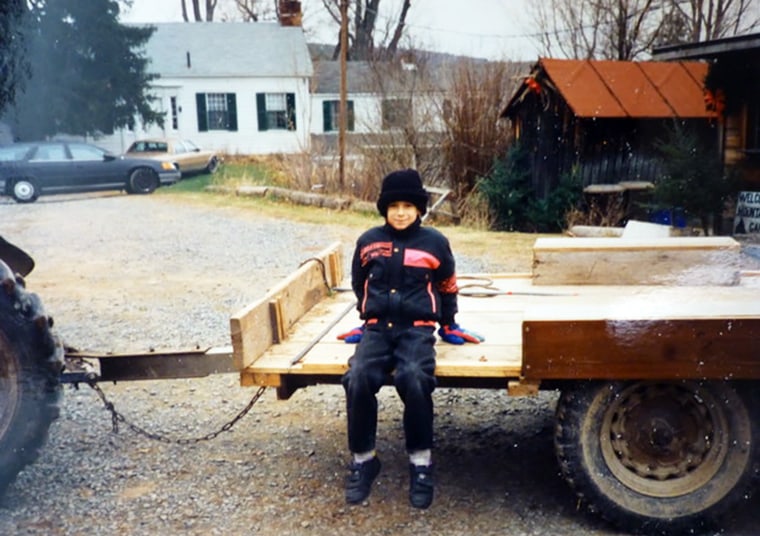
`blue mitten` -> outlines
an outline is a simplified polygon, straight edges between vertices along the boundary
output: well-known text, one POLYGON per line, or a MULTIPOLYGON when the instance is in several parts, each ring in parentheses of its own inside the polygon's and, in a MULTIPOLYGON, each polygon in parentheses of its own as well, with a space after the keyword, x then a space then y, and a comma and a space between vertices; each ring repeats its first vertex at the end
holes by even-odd
POLYGON ((355 344, 360 342, 362 338, 365 329, 364 325, 354 328, 350 331, 339 335, 336 337, 340 340, 343 340, 347 343, 355 344))
POLYGON ((463 329, 458 324, 454 323, 452 324, 442 326, 438 331, 439 336, 446 342, 452 344, 461 345, 467 342, 478 344, 481 342, 485 341, 485 338, 474 332, 463 329))

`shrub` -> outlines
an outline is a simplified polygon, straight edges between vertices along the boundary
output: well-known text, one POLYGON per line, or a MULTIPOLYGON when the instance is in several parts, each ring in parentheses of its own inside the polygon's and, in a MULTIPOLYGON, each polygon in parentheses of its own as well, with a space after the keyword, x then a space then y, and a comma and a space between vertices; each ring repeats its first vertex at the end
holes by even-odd
POLYGON ((709 234, 710 222, 713 216, 722 212, 726 202, 737 190, 736 181, 730 176, 724 173, 720 156, 716 148, 704 143, 693 129, 687 129, 675 121, 672 128, 668 129, 665 138, 656 142, 656 147, 662 156, 664 174, 656 179, 652 196, 653 208, 663 210, 682 209, 687 216, 698 218, 705 234, 709 234))
POLYGON ((531 232, 557 232, 563 230, 567 213, 577 205, 582 195, 582 187, 580 181, 573 174, 561 177, 558 185, 545 197, 539 196, 532 185, 529 155, 518 143, 510 147, 505 158, 496 161, 490 174, 480 179, 477 185, 478 193, 487 200, 490 212, 493 230, 531 232))

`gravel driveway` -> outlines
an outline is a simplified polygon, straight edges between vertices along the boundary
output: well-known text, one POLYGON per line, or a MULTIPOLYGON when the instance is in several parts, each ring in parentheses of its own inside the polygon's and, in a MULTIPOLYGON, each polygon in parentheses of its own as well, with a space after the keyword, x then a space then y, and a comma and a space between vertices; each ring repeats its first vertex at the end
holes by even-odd
MULTIPOLYGON (((62 413, 38 462, 23 471, 0 503, 0 534, 6 535, 356 535, 609 535, 624 534, 576 510, 576 501, 559 474, 552 447, 554 393, 514 400, 496 391, 440 389, 436 391, 437 498, 429 511, 416 511, 407 504, 407 478, 400 405, 393 389, 382 389, 378 444, 384 467, 367 505, 349 508, 344 504, 342 483, 347 460, 342 389, 333 385, 298 390, 289 401, 276 401, 273 390, 267 391, 248 416, 213 441, 176 445, 149 440, 126 429, 113 433, 110 417, 94 391, 86 386, 65 391, 62 413)), ((41 296, 65 343, 83 350, 120 351, 229 345, 228 317, 257 298, 306 259, 335 240, 343 241, 348 256, 357 232, 340 226, 319 226, 266 218, 251 212, 183 204, 161 196, 46 196, 33 205, 17 205, 0 198, 0 233, 32 254, 38 264, 26 285, 41 296)), ((239 387, 237 374, 221 374, 202 379, 129 382, 101 386, 119 410, 140 426, 175 437, 193 438, 218 429, 247 404, 255 390, 239 387)), ((715 535, 758 535, 760 501, 754 497, 715 535)), ((458 259, 460 270, 502 270, 482 259, 458 259)))

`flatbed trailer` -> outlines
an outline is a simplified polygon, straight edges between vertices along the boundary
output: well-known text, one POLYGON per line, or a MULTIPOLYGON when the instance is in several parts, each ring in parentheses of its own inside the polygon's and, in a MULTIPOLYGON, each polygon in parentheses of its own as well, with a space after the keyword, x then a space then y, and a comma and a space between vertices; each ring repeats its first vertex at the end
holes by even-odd
MULTIPOLYGON (((756 341, 760 333, 760 274, 739 271, 739 244, 728 237, 627 240, 599 238, 538 239, 534 247, 534 265, 532 273, 460 276, 459 322, 486 336, 484 344, 456 346, 438 342, 436 375, 439 386, 502 389, 509 395, 534 395, 541 389, 559 390, 555 429, 555 447, 561 472, 588 509, 628 530, 650 533, 696 531, 711 526, 753 488, 760 454, 760 425, 757 395, 760 372, 760 357, 756 341)), ((339 384, 355 347, 336 338, 360 323, 353 294, 343 286, 341 244, 334 244, 309 261, 264 297, 231 317, 232 356, 242 385, 276 387, 278 398, 287 399, 296 389, 314 384, 339 384)))

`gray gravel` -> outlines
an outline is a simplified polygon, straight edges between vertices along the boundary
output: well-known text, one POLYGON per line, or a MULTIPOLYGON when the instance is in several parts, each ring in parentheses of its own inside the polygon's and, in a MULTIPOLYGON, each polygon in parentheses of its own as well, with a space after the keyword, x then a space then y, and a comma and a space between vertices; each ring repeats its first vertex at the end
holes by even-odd
MULTIPOLYGON (((551 435, 555 395, 547 392, 536 398, 509 399, 502 391, 436 390, 437 498, 431 510, 421 512, 409 508, 400 403, 391 388, 382 390, 378 442, 384 466, 367 506, 348 508, 343 501, 345 454, 343 393, 337 385, 301 389, 289 401, 276 401, 271 389, 236 427, 212 441, 183 445, 152 441, 123 428, 114 434, 109 415, 89 386, 66 390, 60 419, 53 425, 48 443, 38 462, 23 471, 0 503, 0 535, 132 535, 177 534, 379 535, 504 534, 513 536, 582 534, 609 535, 624 534, 576 510, 576 501, 560 476, 552 450, 551 435)), ((336 225, 318 226, 273 219, 228 208, 211 208, 179 203, 160 196, 49 196, 32 205, 17 205, 0 198, 0 233, 32 253, 38 266, 27 279, 28 287, 40 295, 66 343, 83 350, 118 351, 229 345, 228 317, 238 309, 253 301, 303 261, 336 239, 343 240, 348 255, 357 231, 336 225)), ((219 428, 245 406, 255 391, 239 387, 236 374, 220 374, 205 379, 132 382, 101 386, 119 409, 140 426, 176 437, 197 437, 219 428)), ((759 500, 752 498, 718 534, 733 536, 757 534, 759 500)), ((457 258, 461 271, 501 270, 484 259, 457 258)))

